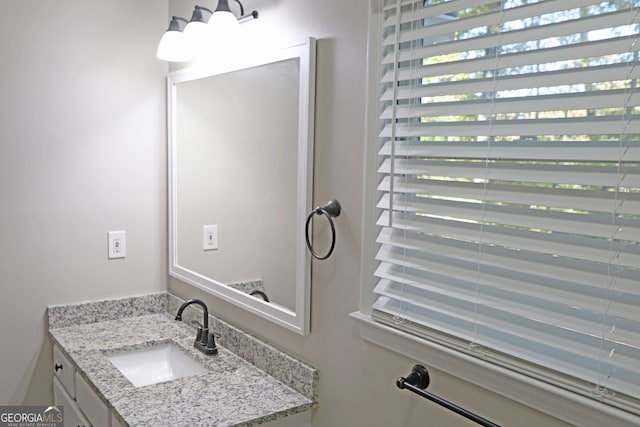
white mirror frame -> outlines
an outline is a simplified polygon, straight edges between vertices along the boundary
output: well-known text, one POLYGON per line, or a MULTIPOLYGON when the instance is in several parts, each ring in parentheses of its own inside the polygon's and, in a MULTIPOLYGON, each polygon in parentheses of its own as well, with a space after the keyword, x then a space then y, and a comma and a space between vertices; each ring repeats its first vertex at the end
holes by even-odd
POLYGON ((301 335, 308 335, 310 328, 310 304, 311 258, 306 248, 304 233, 306 216, 312 206, 315 85, 315 60, 316 54, 315 39, 309 38, 303 42, 279 50, 245 55, 240 59, 210 66, 197 66, 170 73, 167 78, 168 114, 168 157, 169 274, 193 286, 284 327, 301 335), (239 291, 211 278, 178 264, 177 241, 177 176, 176 153, 177 136, 176 121, 176 86, 180 83, 282 61, 291 59, 300 60, 297 178, 296 247, 295 268, 295 307, 293 311, 279 305, 267 303, 260 299, 239 291))

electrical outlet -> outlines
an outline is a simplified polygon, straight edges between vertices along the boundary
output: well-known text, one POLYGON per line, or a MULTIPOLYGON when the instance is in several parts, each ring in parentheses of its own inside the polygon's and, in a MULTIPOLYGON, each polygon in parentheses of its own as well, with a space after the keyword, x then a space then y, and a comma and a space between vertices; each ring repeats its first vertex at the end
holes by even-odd
POLYGON ((208 250, 218 250, 218 225, 204 225, 203 228, 203 250, 207 251, 208 250))
POLYGON ((108 259, 122 258, 126 258, 126 236, 125 231, 109 231, 108 234, 108 259))

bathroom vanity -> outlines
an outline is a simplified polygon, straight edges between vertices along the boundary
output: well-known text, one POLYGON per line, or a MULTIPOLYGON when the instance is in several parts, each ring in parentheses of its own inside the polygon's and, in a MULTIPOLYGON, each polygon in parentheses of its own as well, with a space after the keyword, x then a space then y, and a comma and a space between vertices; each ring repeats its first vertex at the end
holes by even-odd
POLYGON ((185 310, 183 322, 174 320, 176 310, 183 301, 172 295, 164 293, 146 296, 74 305, 48 307, 49 333, 54 345, 54 404, 64 405, 65 425, 122 426, 242 426, 258 425, 273 426, 310 426, 311 410, 317 402, 317 371, 308 365, 241 331, 225 322, 210 316, 211 329, 219 334, 217 355, 207 355, 194 348, 195 331, 189 325, 192 320, 202 320, 202 312, 193 306, 185 310), (165 346, 204 369, 177 379, 160 379, 160 382, 137 386, 112 361, 114 355, 142 354, 143 362, 150 349, 159 349, 165 346))

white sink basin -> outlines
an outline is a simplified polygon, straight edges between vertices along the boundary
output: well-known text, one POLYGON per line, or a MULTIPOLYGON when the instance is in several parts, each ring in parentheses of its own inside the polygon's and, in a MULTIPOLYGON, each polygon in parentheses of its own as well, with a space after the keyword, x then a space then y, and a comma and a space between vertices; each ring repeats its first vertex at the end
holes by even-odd
POLYGON ((106 356, 135 387, 139 387, 164 382, 195 375, 206 373, 207 369, 175 345, 168 343, 158 345, 148 348, 133 350, 128 350, 111 354, 106 356))

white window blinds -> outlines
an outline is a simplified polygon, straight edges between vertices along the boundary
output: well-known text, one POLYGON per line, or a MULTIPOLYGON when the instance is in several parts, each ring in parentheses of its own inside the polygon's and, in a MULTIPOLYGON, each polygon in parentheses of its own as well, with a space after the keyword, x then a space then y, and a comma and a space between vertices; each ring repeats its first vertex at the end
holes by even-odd
POLYGON ((376 320, 640 414, 640 127, 639 58, 640 0, 595 1, 585 0, 388 0, 384 2, 380 64, 379 203, 377 269, 373 315, 376 320))

